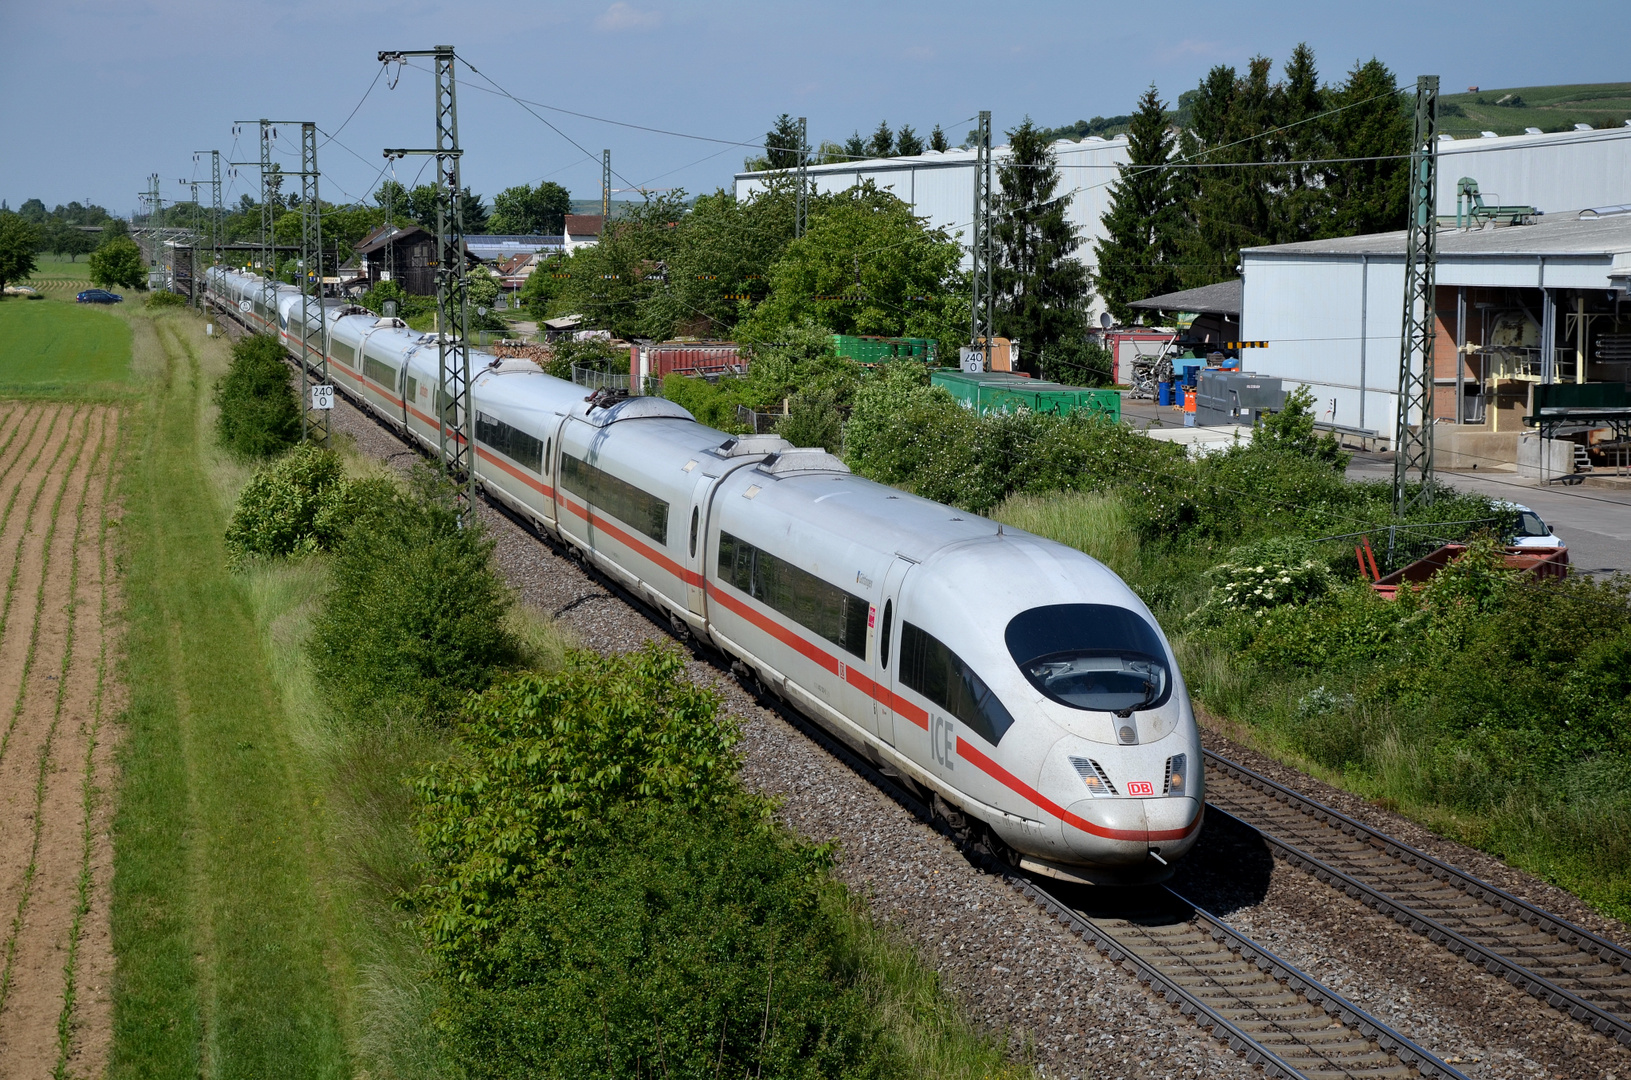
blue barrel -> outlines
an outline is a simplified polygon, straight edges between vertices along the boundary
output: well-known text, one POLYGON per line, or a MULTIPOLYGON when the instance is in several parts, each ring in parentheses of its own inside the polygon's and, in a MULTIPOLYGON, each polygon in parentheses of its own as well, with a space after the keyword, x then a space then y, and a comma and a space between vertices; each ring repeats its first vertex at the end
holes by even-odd
POLYGON ((1162 381, 1158 383, 1158 406, 1171 406, 1173 403, 1173 390, 1172 383, 1168 381, 1162 381))

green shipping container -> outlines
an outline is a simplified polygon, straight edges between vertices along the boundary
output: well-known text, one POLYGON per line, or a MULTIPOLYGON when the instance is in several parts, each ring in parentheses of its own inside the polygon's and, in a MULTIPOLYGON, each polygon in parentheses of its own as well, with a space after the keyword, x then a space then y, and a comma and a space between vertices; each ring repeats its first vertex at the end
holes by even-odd
POLYGON ((1002 372, 968 373, 946 369, 931 372, 931 384, 944 388, 961 403, 983 415, 995 411, 1016 411, 1021 408, 1036 412, 1066 415, 1080 410, 1099 413, 1116 422, 1121 419, 1121 397, 1118 391, 1077 387, 1002 372))
POLYGON ((871 365, 899 358, 910 358, 925 362, 933 362, 935 358, 935 342, 931 339, 874 337, 834 334, 831 339, 835 355, 850 358, 861 364, 871 365))

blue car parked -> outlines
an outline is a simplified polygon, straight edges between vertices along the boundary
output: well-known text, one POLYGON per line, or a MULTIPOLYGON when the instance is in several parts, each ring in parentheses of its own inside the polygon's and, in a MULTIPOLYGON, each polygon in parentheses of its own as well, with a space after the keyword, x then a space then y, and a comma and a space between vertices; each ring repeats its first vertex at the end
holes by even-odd
POLYGON ((100 303, 109 304, 122 302, 124 296, 101 289, 91 289, 77 293, 77 303, 100 303))

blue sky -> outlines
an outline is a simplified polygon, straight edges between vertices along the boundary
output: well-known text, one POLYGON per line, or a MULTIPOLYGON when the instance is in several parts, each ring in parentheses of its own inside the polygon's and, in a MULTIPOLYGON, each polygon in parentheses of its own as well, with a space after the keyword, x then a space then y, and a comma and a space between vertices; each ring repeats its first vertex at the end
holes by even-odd
MULTIPOLYGON (((380 176, 382 146, 428 146, 432 137, 432 89, 428 71, 405 69, 393 91, 380 78, 377 51, 453 44, 471 64, 516 96, 613 120, 721 140, 759 140, 778 112, 808 116, 813 141, 909 122, 922 134, 941 123, 957 144, 977 110, 990 108, 1000 129, 1030 116, 1045 126, 1125 112, 1152 81, 1167 100, 1195 85, 1211 66, 1265 54, 1280 63, 1300 40, 1312 44, 1323 76, 1334 81, 1356 62, 1377 55, 1406 82, 1423 73, 1440 73, 1447 89, 1631 80, 1624 44, 1631 21, 1623 4, 1485 2, 1475 6, 1394 2, 1130 3, 773 3, 630 0, 574 4, 485 0, 457 4, 407 0, 289 0, 276 4, 218 0, 0 0, 0 193, 13 207, 35 195, 52 205, 78 198, 128 214, 149 173, 159 172, 167 200, 185 194, 176 179, 209 175, 192 151, 233 148, 235 119, 313 120, 331 134, 362 104, 320 156, 325 199, 363 198, 380 176)), ((537 109, 593 158, 460 67, 459 120, 466 182, 485 196, 514 183, 553 179, 583 198, 599 196, 599 151, 612 150, 616 186, 682 187, 694 193, 729 184, 748 149, 627 128, 537 109)), ((279 131, 280 161, 297 168, 298 133, 279 131)), ((256 188, 255 170, 243 169, 229 200, 256 188)), ((419 162, 398 162, 396 177, 411 184, 419 162)), ((238 160, 256 156, 254 138, 237 140, 238 160)))

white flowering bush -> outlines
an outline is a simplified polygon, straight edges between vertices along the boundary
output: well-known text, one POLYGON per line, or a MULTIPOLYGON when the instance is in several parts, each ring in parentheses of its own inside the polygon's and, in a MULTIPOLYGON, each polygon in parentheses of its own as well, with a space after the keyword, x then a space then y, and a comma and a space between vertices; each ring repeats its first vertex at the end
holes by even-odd
POLYGON ((1212 587, 1206 607, 1211 615, 1221 618, 1230 614, 1250 612, 1256 616, 1282 605, 1307 603, 1326 594, 1332 586, 1330 570, 1317 556, 1311 544, 1299 538, 1282 536, 1235 549, 1227 561, 1208 572, 1212 587))

